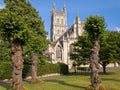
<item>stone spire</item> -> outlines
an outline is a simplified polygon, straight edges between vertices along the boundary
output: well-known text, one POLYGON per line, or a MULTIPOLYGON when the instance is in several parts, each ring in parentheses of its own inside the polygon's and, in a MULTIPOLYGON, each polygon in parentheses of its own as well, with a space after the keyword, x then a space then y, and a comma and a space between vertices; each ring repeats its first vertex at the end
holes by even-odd
POLYGON ((54 3, 52 11, 52 13, 55 13, 56 11, 56 3, 54 3))
POLYGON ((80 18, 77 14, 76 18, 76 22, 75 20, 76 24, 78 24, 80 20, 80 18))
POLYGON ((67 13, 66 12, 66 5, 64 3, 63 12, 67 13))
POLYGON ((80 22, 79 11, 77 10, 76 14, 76 18, 75 23, 78 24, 80 22))

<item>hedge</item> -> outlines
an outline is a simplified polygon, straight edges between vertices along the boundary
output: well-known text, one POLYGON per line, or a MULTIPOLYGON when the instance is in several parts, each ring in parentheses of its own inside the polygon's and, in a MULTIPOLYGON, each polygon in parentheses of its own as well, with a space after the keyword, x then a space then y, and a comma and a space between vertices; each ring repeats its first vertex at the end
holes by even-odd
POLYGON ((63 63, 57 63, 59 66, 59 73, 62 74, 68 74, 69 70, 68 72, 68 65, 67 65, 63 63))
MULTIPOLYGON (((62 63, 53 64, 49 63, 47 63, 43 65, 38 65, 38 73, 37 71, 38 76, 45 75, 46 74, 57 73, 64 74, 68 74, 68 66, 66 64, 62 63)), ((11 62, 1 62, 0 65, 0 80, 7 79, 8 79, 12 78, 12 67, 11 62)), ((31 76, 31 65, 24 64, 23 74, 23 78, 28 77, 26 76, 31 76)))
POLYGON ((12 76, 12 67, 11 62, 0 62, 0 80, 6 79, 10 79, 12 76))
POLYGON ((80 71, 89 71, 89 67, 77 67, 77 70, 80 71))
MULTIPOLYGON (((43 65, 38 65, 38 71, 37 69, 38 73, 37 71, 38 76, 45 75, 46 74, 57 73, 64 74, 68 74, 68 65, 67 65, 63 63, 51 64, 53 63, 47 63, 43 65)), ((24 78, 31 75, 31 66, 29 65, 24 65, 23 74, 23 78, 24 78)))

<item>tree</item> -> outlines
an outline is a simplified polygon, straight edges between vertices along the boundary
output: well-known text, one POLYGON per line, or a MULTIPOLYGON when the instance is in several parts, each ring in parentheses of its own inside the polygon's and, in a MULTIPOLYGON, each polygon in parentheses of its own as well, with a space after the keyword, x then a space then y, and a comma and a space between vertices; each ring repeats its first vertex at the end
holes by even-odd
POLYGON ((23 66, 22 51, 22 46, 26 39, 25 40, 24 36, 27 32, 28 28, 24 20, 25 19, 23 19, 15 13, 8 11, 10 10, 6 8, 4 9, 0 12, 1 13, 0 16, 0 21, 1 19, 0 23, 1 33, 5 40, 6 38, 9 42, 11 46, 11 50, 12 56, 11 61, 12 59, 12 67, 13 69, 12 74, 13 86, 13 90, 23 90, 22 81, 22 72, 23 66))
POLYGON ((100 59, 99 63, 102 65, 103 69, 103 72, 105 75, 106 71, 106 66, 110 63, 112 62, 113 63, 118 61, 119 59, 119 54, 120 56, 119 51, 120 51, 119 47, 120 43, 119 45, 118 43, 120 39, 119 38, 119 33, 111 31, 106 31, 104 34, 104 40, 103 38, 100 42, 101 48, 100 47, 100 52, 99 57, 100 55, 100 59))
POLYGON ((73 49, 70 53, 70 56, 71 60, 75 60, 76 61, 78 65, 84 64, 84 65, 89 63, 90 59, 91 47, 92 49, 93 45, 89 38, 87 34, 86 34, 82 36, 78 36, 77 41, 73 43, 74 48, 73 49))
POLYGON ((99 85, 101 82, 100 77, 99 79, 98 71, 100 67, 99 63, 98 59, 99 61, 99 53, 100 47, 99 40, 101 37, 103 32, 105 31, 106 25, 103 17, 97 16, 90 16, 86 19, 84 29, 87 31, 88 35, 91 40, 92 42, 93 40, 93 46, 90 58, 90 62, 91 76, 91 83, 95 90, 99 90, 99 85))
MULTIPOLYGON (((39 39, 42 41, 41 39, 43 38, 45 39, 47 33, 45 31, 42 25, 43 25, 43 23, 37 12, 31 5, 28 1, 28 3, 26 3, 26 0, 4 0, 6 4, 6 7, 2 10, 0 12, 0 22, 1 34, 4 38, 8 40, 11 46, 12 57, 13 71, 13 76, 12 74, 13 82, 13 90, 23 90, 22 81, 22 74, 23 64, 22 53, 22 49, 24 45, 28 45, 30 41, 31 40, 35 37, 38 38, 38 35, 40 36, 39 39)), ((32 41, 32 43, 37 40, 34 39, 34 41, 32 41)), ((35 44, 31 46, 33 46, 35 47, 35 44)), ((38 43, 37 47, 39 45, 38 43)), ((29 47, 31 48, 33 47, 29 47)), ((40 47, 39 49, 41 49, 40 47)))
MULTIPOLYGON (((102 66, 103 68, 103 72, 105 75, 106 71, 106 67, 109 63, 113 63, 118 61, 119 63, 120 55, 120 39, 119 37, 120 33, 111 31, 105 31, 104 34, 100 40, 100 48, 101 46, 99 53, 99 62, 102 66)), ((90 59, 91 48, 93 47, 92 41, 89 38, 87 34, 86 35, 80 36, 78 37, 76 42, 74 43, 73 44, 74 48, 75 47, 71 53, 70 54, 71 59, 76 60, 79 65, 82 64, 88 64, 88 63, 90 59)))
POLYGON ((49 42, 48 41, 45 37, 43 37, 36 35, 37 36, 32 35, 32 36, 28 41, 27 45, 25 47, 27 48, 25 52, 29 54, 28 55, 33 59, 31 61, 29 60, 31 63, 31 68, 32 82, 35 83, 39 82, 41 80, 38 80, 37 73, 37 66, 39 63, 37 62, 42 62, 43 60, 44 52, 47 48, 49 42), (44 42, 46 43, 43 43, 44 42))

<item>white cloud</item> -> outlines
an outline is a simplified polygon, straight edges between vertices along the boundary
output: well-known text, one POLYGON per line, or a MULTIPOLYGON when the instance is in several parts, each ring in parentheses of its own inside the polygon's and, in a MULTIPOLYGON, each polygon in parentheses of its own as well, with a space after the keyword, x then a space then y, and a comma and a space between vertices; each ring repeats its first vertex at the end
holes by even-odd
POLYGON ((3 9, 5 6, 6 5, 0 5, 0 9, 3 9))
POLYGON ((115 27, 115 30, 120 31, 120 27, 115 27))

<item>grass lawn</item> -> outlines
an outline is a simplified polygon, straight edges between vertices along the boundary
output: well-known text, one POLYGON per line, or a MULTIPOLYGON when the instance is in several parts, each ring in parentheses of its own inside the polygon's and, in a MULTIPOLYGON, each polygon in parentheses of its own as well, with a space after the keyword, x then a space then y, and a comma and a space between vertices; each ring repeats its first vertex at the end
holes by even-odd
MULTIPOLYGON (((89 84, 90 86, 90 79, 89 75, 73 75, 71 76, 61 76, 59 77, 46 79, 41 82, 42 83, 36 84, 30 84, 26 82, 23 83, 23 85, 27 88, 29 89, 27 90, 84 90, 84 88, 88 86, 89 84)), ((102 79, 102 84, 106 86, 109 90, 120 90, 120 70, 118 71, 110 72, 106 75, 100 74, 100 76, 102 79)), ((11 89, 11 84, 0 84, 0 90, 11 90, 10 87, 11 89)))

